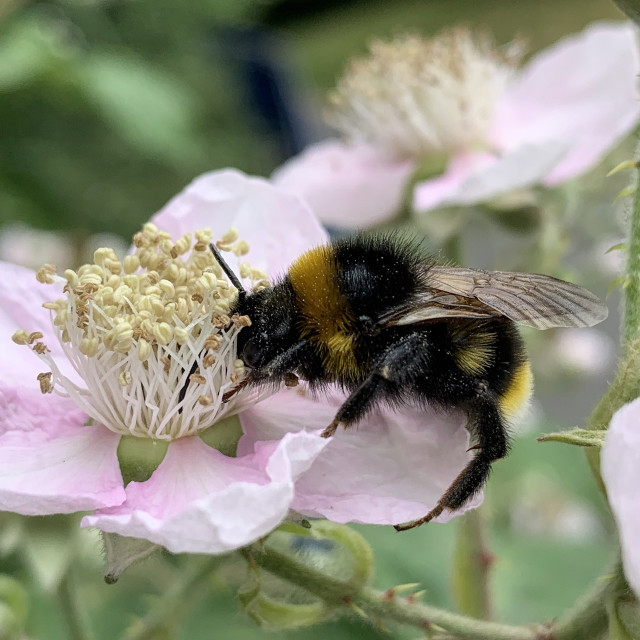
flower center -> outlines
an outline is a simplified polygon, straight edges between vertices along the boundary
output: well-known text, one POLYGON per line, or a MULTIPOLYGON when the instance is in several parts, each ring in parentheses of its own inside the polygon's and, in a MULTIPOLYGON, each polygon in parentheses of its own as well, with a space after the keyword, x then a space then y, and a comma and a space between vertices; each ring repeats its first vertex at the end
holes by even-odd
POLYGON ((430 39, 408 36, 389 42, 376 42, 370 47, 370 56, 353 59, 330 98, 334 108, 330 118, 333 125, 350 139, 376 144, 397 157, 419 158, 432 153, 453 153, 485 146, 496 103, 513 74, 520 55, 518 43, 501 51, 495 48, 489 36, 473 36, 468 29, 459 28, 445 31, 430 39))
MULTIPOLYGON (((49 366, 52 372, 38 375, 42 392, 62 389, 90 416, 118 434, 170 440, 198 433, 223 417, 237 412, 237 406, 248 393, 237 393, 229 403, 222 403, 222 394, 244 377, 244 363, 236 357, 236 341, 239 330, 251 323, 246 316, 228 315, 237 295, 236 289, 230 285, 209 247, 211 230, 196 231, 194 245, 190 233, 173 242, 168 234, 148 223, 134 237, 135 252, 120 261, 112 249, 102 248, 95 251, 93 263, 66 272, 65 297, 43 305, 52 311, 52 319, 67 358, 87 386, 81 389, 63 373, 39 338, 41 334, 18 331, 13 341, 33 345, 33 349, 49 366)), ((248 253, 248 243, 237 240, 237 232, 232 229, 216 244, 221 250, 232 251, 238 256, 248 253)), ((266 286, 266 275, 244 263, 241 267, 242 277, 250 277, 256 286, 266 286)), ((38 273, 38 280, 46 282, 65 281, 54 274, 56 269, 46 264, 38 273)))

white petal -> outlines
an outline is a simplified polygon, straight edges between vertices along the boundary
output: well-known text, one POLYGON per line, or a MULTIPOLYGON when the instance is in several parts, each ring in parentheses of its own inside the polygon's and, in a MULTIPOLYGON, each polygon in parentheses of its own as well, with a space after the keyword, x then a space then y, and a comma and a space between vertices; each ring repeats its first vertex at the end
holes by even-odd
POLYGON ((326 140, 310 147, 297 156, 289 160, 272 175, 273 182, 282 189, 299 196, 309 204, 316 215, 326 225, 347 229, 369 227, 386 221, 394 217, 400 209, 407 180, 415 168, 415 162, 407 160, 394 160, 375 146, 364 144, 346 144, 336 140, 326 140))
POLYGON ((607 490, 608 499, 618 526, 625 574, 630 585, 638 596, 640 596, 640 399, 636 399, 619 410, 611 420, 604 445, 601 452, 601 474, 607 490))

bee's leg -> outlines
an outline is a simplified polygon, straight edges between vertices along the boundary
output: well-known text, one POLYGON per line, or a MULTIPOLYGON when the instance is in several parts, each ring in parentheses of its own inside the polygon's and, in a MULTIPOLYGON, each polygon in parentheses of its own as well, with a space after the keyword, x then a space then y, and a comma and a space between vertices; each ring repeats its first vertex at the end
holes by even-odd
POLYGON ((373 402, 380 396, 379 392, 386 384, 386 380, 380 373, 372 373, 347 399, 341 406, 330 425, 321 433, 322 437, 327 438, 333 436, 341 423, 346 427, 361 418, 371 407, 373 402))
POLYGON ((322 432, 321 436, 327 438, 333 436, 341 424, 347 427, 361 418, 371 409, 374 402, 384 397, 389 390, 402 388, 416 373, 407 363, 413 362, 421 374, 427 365, 423 362, 416 362, 415 354, 424 351, 424 337, 419 334, 414 334, 405 337, 391 348, 377 362, 375 367, 367 378, 353 391, 340 408, 331 424, 322 432))
POLYGON ((491 463, 507 455, 509 444, 506 426, 501 416, 493 393, 487 389, 486 384, 480 383, 477 395, 469 414, 470 419, 473 423, 478 442, 476 455, 460 473, 435 506, 428 514, 421 518, 401 525, 395 525, 396 530, 401 531, 413 528, 430 521, 438 516, 446 509, 452 511, 459 509, 475 494, 483 487, 491 470, 491 463))

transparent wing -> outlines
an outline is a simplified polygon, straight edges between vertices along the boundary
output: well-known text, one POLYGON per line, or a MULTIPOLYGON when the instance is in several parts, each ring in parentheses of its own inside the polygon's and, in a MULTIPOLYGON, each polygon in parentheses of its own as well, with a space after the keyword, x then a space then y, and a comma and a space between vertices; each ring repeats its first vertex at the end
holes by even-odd
POLYGON ((397 309, 380 320, 386 325, 404 325, 450 317, 483 318, 503 316, 519 324, 539 329, 558 327, 579 327, 592 326, 604 320, 608 314, 606 306, 593 294, 583 287, 545 275, 513 272, 492 272, 444 266, 425 267, 424 278, 424 290, 406 307, 397 309))

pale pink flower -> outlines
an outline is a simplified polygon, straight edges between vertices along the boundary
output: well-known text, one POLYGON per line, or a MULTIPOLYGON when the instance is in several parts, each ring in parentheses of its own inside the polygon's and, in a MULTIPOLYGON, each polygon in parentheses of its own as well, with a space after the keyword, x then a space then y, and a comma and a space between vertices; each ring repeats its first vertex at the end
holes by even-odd
POLYGON ((316 145, 283 165, 272 176, 276 184, 309 200, 319 218, 327 224, 350 228, 372 225, 391 217, 399 210, 408 178, 419 164, 436 165, 441 161, 445 171, 416 185, 412 204, 417 211, 483 202, 504 194, 540 184, 550 187, 588 171, 637 123, 640 112, 636 79, 640 68, 634 25, 622 23, 595 23, 579 34, 566 37, 535 56, 519 71, 515 70, 513 52, 493 50, 485 40, 472 37, 464 30, 447 32, 430 40, 407 38, 388 44, 376 43, 369 59, 355 61, 338 88, 335 123, 348 142, 333 140, 316 145), (376 197, 385 188, 385 197, 376 197))
POLYGON ((636 594, 640 597, 640 398, 627 404, 614 414, 609 426, 601 453, 601 473, 607 492, 608 499, 618 527, 625 577, 636 594))
MULTIPOLYGON (((0 371, 0 509, 31 515, 92 511, 82 522, 112 533, 149 540, 174 552, 221 553, 243 546, 269 533, 293 509, 310 516, 321 515, 338 520, 393 524, 425 515, 468 460, 468 438, 463 417, 410 410, 405 413, 378 412, 358 427, 326 441, 318 433, 333 419, 339 400, 312 400, 298 389, 286 389, 261 402, 255 390, 240 394, 229 404, 220 404, 221 394, 233 384, 230 377, 235 368, 235 329, 223 335, 214 365, 205 366, 202 340, 216 331, 208 325, 211 308, 201 317, 194 310, 191 325, 144 325, 155 338, 152 350, 119 316, 112 316, 121 276, 114 275, 113 291, 97 287, 91 291, 91 312, 81 311, 82 298, 62 298, 62 285, 80 278, 107 278, 105 269, 122 274, 111 253, 100 249, 91 270, 65 273, 66 280, 48 273, 53 284, 40 284, 31 270, 0 262, 0 338, 3 344, 3 366, 0 371), (166 455, 146 481, 123 483, 117 449, 124 434, 168 444, 166 455), (242 433, 235 456, 223 455, 206 436, 236 424, 242 433), (190 384, 183 400, 177 395, 195 358, 207 384, 190 384), (48 346, 39 359, 24 345, 9 340, 16 330, 41 331, 42 337, 18 333, 18 341, 48 346), (83 333, 86 322, 100 339, 94 343, 83 333), (44 396, 38 389, 37 374, 51 368, 52 377, 40 378, 44 396), (41 304, 57 297, 62 299, 44 309, 41 304)), ((229 227, 235 227, 241 239, 249 242, 251 267, 276 277, 301 252, 327 240, 320 226, 303 202, 272 187, 269 183, 230 170, 201 176, 154 217, 137 241, 143 252, 150 237, 189 260, 177 238, 208 226, 215 238, 223 237, 229 227), (156 230, 168 231, 173 241, 156 230)), ((124 261, 124 274, 146 277, 131 257, 124 261)), ((131 309, 156 311, 155 302, 132 299, 131 309)), ((224 304, 225 287, 208 304, 224 304)), ((171 292, 170 283, 160 280, 156 288, 171 292)))

